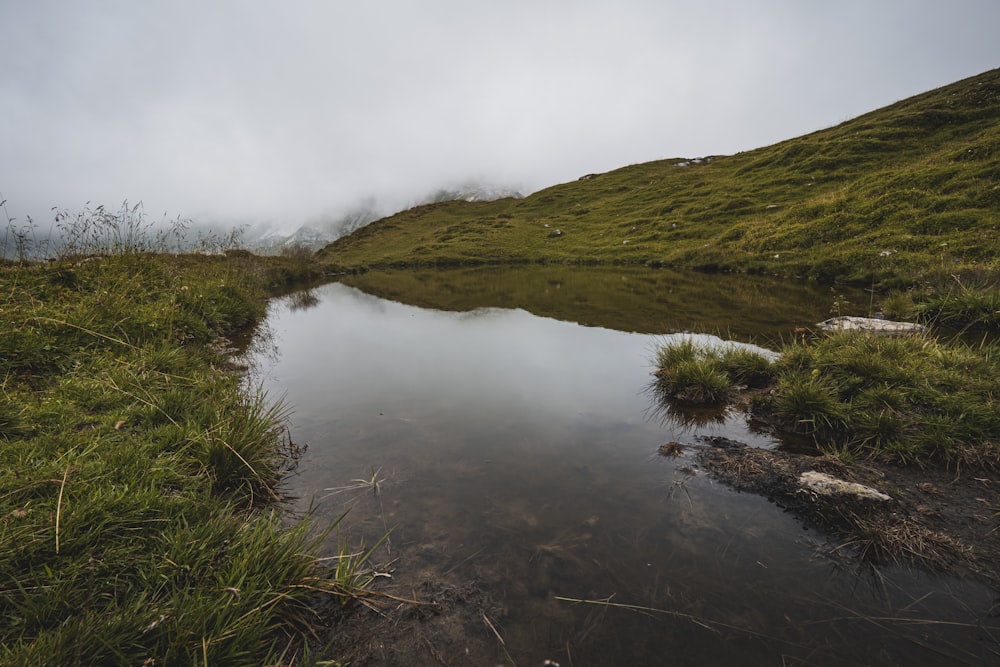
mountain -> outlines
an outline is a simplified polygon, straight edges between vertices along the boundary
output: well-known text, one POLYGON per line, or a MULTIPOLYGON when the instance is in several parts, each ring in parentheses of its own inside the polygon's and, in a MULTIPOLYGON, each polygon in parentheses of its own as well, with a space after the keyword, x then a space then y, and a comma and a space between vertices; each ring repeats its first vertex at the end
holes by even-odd
POLYGON ((486 202, 509 198, 519 199, 524 196, 514 188, 493 185, 476 181, 468 181, 452 187, 441 188, 419 203, 423 204, 453 202, 486 202))
POLYGON ((347 270, 395 266, 533 262, 630 263, 712 270, 733 270, 865 283, 911 281, 925 274, 960 271, 997 274, 1000 234, 1000 69, 991 71, 887 106, 830 128, 736 155, 670 159, 629 166, 551 187, 523 198, 508 197, 489 201, 449 201, 424 204, 368 224, 326 246, 318 254, 322 261, 347 270))
MULTIPOLYGON (((283 248, 298 246, 318 249, 339 238, 350 234, 385 215, 383 208, 373 198, 369 198, 342 215, 323 220, 315 220, 304 224, 291 233, 279 231, 267 224, 247 228, 244 233, 243 243, 249 248, 259 251, 279 251, 283 248)), ((469 181, 453 186, 440 188, 423 197, 418 204, 436 203, 456 201, 473 202, 492 201, 501 198, 523 196, 512 188, 473 181, 469 181)))

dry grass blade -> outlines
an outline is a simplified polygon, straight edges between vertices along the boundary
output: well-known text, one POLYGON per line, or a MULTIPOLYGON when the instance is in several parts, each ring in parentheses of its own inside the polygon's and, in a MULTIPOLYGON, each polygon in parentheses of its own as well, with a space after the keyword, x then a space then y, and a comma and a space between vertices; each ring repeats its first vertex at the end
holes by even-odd
POLYGON ((864 556, 869 554, 882 557, 893 562, 912 561, 925 564, 937 570, 943 570, 956 561, 965 561, 970 557, 971 549, 949 536, 936 532, 912 522, 903 520, 887 520, 880 517, 863 517, 852 515, 857 536, 843 545, 856 547, 864 556))
POLYGON ((493 623, 491 622, 486 613, 481 611, 481 616, 485 624, 492 632, 497 639, 503 652, 512 665, 516 664, 506 647, 506 642, 493 623))
POLYGON ((62 506, 64 491, 70 469, 68 464, 62 480, 58 496, 55 520, 55 553, 59 555, 60 549, 60 527, 62 506))
POLYGON ((556 600, 578 604, 585 604, 624 609, 645 613, 663 615, 689 621, 714 633, 721 634, 716 626, 732 629, 739 629, 728 625, 705 620, 686 613, 638 605, 611 602, 609 598, 602 600, 577 599, 559 596, 554 596, 556 600))
POLYGON ((481 612, 481 615, 484 621, 487 626, 494 634, 501 645, 506 646, 505 641, 494 625, 485 613, 486 612, 481 612))
POLYGON ((77 325, 71 323, 66 321, 53 318, 38 316, 27 318, 38 322, 45 322, 70 327, 96 337, 130 348, 137 351, 139 348, 132 344, 123 340, 77 325))

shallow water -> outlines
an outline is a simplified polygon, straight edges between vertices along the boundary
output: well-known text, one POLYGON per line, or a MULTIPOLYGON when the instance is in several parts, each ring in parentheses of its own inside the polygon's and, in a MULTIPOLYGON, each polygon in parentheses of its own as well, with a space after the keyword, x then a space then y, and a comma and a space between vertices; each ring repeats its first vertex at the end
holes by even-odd
MULTIPOLYGON (((382 299, 338 283, 275 303, 269 319, 271 352, 258 355, 259 376, 272 396, 284 395, 292 409, 293 440, 309 447, 286 489, 331 522, 351 507, 342 526, 354 543, 372 543, 393 529, 373 560, 393 575, 379 585, 397 595, 419 599, 449 590, 477 590, 476 604, 465 605, 456 631, 423 637, 405 651, 386 649, 391 664, 540 664, 548 658, 563 665, 982 664, 997 659, 997 621, 988 615, 994 603, 992 591, 971 584, 899 570, 860 571, 822 547, 824 541, 763 498, 733 492, 697 471, 691 450, 677 459, 657 456, 657 447, 671 440, 698 445, 700 435, 720 435, 765 447, 777 443, 747 429, 739 414, 698 426, 663 415, 648 392, 654 345, 674 335, 695 335, 705 342, 721 342, 711 335, 684 333, 632 333, 537 316, 521 309, 431 310, 382 299), (614 605, 574 602, 560 599, 609 601, 614 605)), ((794 304, 787 285, 780 285, 792 319, 768 315, 768 335, 827 317, 829 303, 806 289, 794 304)), ((735 299, 724 313, 731 323, 760 317, 759 296, 742 314, 735 299)), ((627 310, 613 294, 609 305, 583 307, 582 313, 627 310)), ((705 332, 733 328, 701 317, 705 332)), ((503 271, 485 277, 502 292, 503 271)), ((700 276, 710 300, 713 278, 700 276)))

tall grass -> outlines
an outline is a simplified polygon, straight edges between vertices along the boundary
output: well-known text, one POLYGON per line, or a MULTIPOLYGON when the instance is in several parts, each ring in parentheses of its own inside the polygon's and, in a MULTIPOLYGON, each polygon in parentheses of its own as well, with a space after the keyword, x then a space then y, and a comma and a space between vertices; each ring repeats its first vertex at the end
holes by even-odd
POLYGON ((55 224, 60 233, 59 251, 62 256, 89 255, 114 255, 180 250, 189 222, 180 218, 157 230, 145 214, 142 202, 131 205, 125 200, 118 210, 111 210, 102 205, 92 208, 88 206, 75 214, 62 209, 55 212, 55 224))
POLYGON ((8 214, 5 201, 0 195, 0 209, 5 224, 0 234, 0 260, 23 264, 55 258, 68 259, 90 256, 127 255, 131 254, 199 252, 209 254, 221 254, 240 249, 246 226, 236 226, 223 230, 199 230, 192 235, 192 220, 180 217, 153 220, 146 214, 142 202, 131 204, 126 200, 116 208, 87 204, 81 211, 71 212, 65 209, 53 209, 53 223, 48 229, 42 229, 30 216, 22 223, 8 214))
POLYGON ((141 224, 133 220, 80 240, 76 253, 47 262, 0 265, 0 665, 296 664, 310 628, 318 623, 316 596, 349 599, 365 581, 366 559, 345 552, 341 567, 319 556, 324 534, 310 521, 291 522, 281 516, 280 479, 298 455, 285 430, 287 407, 246 386, 240 377, 226 371, 220 338, 252 325, 263 315, 267 285, 284 282, 288 260, 248 256, 180 256, 147 253, 141 224))

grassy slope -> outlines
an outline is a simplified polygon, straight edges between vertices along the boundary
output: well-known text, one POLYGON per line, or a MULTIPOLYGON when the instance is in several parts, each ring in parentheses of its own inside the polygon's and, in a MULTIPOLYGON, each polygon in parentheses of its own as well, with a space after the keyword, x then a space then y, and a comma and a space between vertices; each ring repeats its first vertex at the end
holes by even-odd
POLYGON ((731 269, 864 282, 914 279, 925 273, 950 273, 960 270, 995 273, 1000 240, 1000 70, 994 70, 877 110, 834 127, 767 147, 697 163, 673 159, 635 165, 543 190, 523 199, 488 202, 449 202, 416 207, 376 222, 324 248, 319 255, 322 261, 343 267, 529 261, 650 263, 702 269, 731 269))

